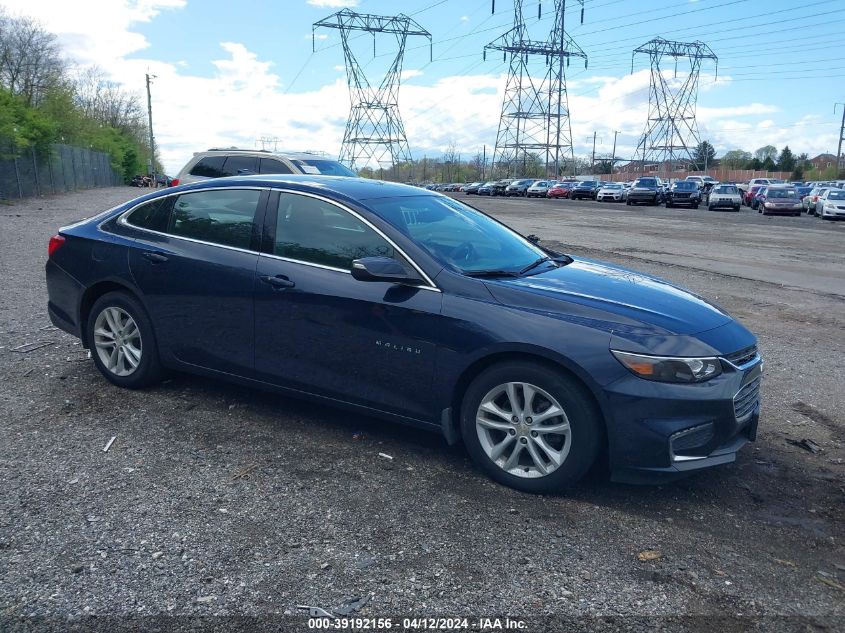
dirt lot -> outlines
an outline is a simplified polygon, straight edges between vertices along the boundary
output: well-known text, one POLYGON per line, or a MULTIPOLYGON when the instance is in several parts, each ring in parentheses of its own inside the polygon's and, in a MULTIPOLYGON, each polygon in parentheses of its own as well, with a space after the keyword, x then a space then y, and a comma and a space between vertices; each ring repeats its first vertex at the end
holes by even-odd
POLYGON ((0 486, 0 627, 65 625, 89 614, 126 617, 184 616, 163 622, 191 622, 186 616, 262 616, 306 629, 298 604, 336 609, 352 598, 369 597, 358 616, 511 616, 525 618, 531 631, 552 630, 565 618, 624 616, 610 621, 634 631, 682 624, 665 616, 694 616, 683 625, 722 631, 753 626, 766 630, 842 630, 845 618, 845 226, 810 218, 763 218, 745 208, 740 214, 562 201, 481 199, 472 201, 519 229, 573 254, 609 260, 673 280, 724 306, 758 335, 767 366, 759 440, 745 449, 736 463, 661 487, 624 486, 593 477, 568 496, 530 496, 496 485, 475 470, 461 447, 448 448, 440 437, 327 408, 181 374, 143 393, 119 390, 101 378, 77 341, 49 326, 43 270, 48 239, 57 227, 137 195, 138 190, 121 187, 0 206, 0 486), (22 354, 19 345, 44 342, 44 346, 22 354), (638 558, 646 549, 660 552, 653 561, 638 558))

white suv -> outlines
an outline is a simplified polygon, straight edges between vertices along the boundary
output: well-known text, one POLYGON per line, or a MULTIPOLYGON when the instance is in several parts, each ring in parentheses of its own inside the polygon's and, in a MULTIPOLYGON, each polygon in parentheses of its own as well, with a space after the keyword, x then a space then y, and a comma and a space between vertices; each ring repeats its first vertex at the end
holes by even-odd
POLYGON ((233 148, 213 149, 195 154, 173 179, 172 185, 187 184, 208 179, 228 176, 262 174, 305 174, 356 177, 355 173, 337 161, 320 154, 305 152, 271 152, 267 150, 245 150, 233 148))

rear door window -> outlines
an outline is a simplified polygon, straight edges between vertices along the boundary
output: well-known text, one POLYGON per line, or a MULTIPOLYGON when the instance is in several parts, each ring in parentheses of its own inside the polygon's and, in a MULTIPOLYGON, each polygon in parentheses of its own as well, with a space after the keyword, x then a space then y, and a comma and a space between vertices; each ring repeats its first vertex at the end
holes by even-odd
POLYGON ((190 171, 190 175, 213 178, 217 178, 226 175, 223 171, 223 166, 226 156, 206 156, 199 161, 190 171))
POLYGON ((178 196, 172 208, 166 230, 168 234, 216 244, 244 249, 250 249, 257 205, 261 192, 257 190, 241 189, 220 189, 216 190, 188 193, 178 196))

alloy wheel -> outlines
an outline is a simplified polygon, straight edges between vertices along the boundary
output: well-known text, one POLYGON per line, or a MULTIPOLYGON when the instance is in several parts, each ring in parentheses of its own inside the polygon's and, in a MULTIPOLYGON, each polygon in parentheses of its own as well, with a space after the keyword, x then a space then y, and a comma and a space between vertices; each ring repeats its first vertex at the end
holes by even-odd
POLYGON ((569 421, 563 408, 549 393, 532 384, 519 382, 509 382, 494 387, 482 399, 476 414, 476 428, 481 447, 492 462, 511 475, 526 478, 534 478, 547 476, 559 468, 567 458, 571 445, 571 430, 569 421))
POLYGON ((142 356, 142 343, 140 331, 136 322, 128 312, 121 308, 112 305, 103 309, 97 317, 94 326, 94 346, 101 362, 110 372, 117 376, 127 376, 133 374, 140 364, 142 356))

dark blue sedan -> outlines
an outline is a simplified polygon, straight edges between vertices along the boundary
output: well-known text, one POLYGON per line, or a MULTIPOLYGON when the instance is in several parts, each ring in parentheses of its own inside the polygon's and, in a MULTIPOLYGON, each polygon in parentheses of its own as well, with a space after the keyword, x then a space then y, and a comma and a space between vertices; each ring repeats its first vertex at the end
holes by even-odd
POLYGON ((556 491, 580 479, 598 458, 605 455, 616 480, 643 481, 734 461, 737 450, 756 436, 762 363, 752 334, 721 309, 665 281, 599 262, 574 258, 543 248, 481 212, 445 196, 413 187, 368 180, 305 175, 222 178, 152 193, 66 228, 51 239, 46 271, 51 322, 81 339, 104 376, 119 387, 138 388, 153 384, 168 369, 199 373, 319 400, 441 432, 450 443, 462 440, 478 466, 497 481, 527 491, 556 491))

